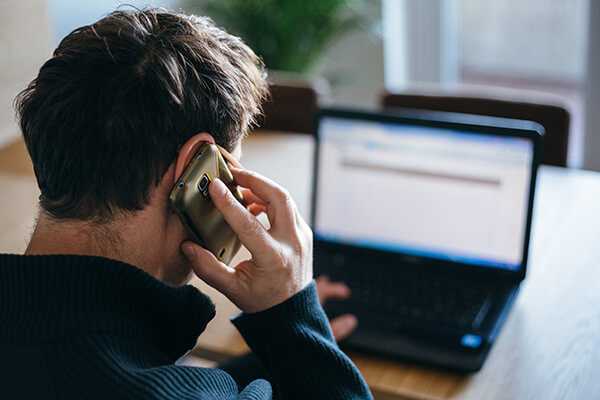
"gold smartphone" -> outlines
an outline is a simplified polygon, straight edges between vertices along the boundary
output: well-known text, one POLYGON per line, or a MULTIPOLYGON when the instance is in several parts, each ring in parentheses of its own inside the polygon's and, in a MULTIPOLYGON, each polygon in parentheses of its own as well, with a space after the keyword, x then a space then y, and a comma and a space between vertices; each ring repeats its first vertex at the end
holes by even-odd
POLYGON ((221 150, 235 167, 242 167, 226 151, 210 143, 203 143, 171 191, 170 198, 171 205, 195 241, 212 252, 223 263, 228 264, 242 245, 222 215, 215 206, 209 195, 208 188, 213 179, 220 178, 230 190, 238 201, 243 204, 243 197, 233 178, 221 153, 221 150))

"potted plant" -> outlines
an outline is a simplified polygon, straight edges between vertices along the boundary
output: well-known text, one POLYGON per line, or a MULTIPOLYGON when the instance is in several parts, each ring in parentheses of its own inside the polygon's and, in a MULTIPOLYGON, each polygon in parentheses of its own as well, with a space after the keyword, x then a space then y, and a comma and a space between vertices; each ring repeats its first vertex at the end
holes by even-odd
POLYGON ((213 18, 217 24, 224 26, 228 31, 241 37, 263 60, 266 66, 271 70, 283 71, 295 73, 307 73, 331 43, 342 35, 364 23, 367 19, 362 10, 368 0, 183 0, 182 7, 188 11, 206 14, 213 18))

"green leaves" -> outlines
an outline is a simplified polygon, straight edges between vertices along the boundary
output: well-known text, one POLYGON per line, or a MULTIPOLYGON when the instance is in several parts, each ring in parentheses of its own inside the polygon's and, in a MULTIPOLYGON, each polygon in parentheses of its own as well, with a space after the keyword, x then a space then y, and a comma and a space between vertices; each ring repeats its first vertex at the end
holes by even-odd
POLYGON ((262 58, 268 68, 286 71, 305 72, 309 69, 331 43, 345 33, 359 26, 364 18, 359 11, 366 0, 197 0, 188 0, 184 6, 191 11, 200 11, 212 17, 218 25, 222 25, 230 32, 239 36, 262 58))

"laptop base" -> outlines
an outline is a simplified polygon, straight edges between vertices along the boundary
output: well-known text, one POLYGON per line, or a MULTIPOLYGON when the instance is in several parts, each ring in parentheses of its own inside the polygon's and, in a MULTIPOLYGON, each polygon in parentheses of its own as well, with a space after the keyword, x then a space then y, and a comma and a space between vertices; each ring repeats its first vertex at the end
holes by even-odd
POLYGON ((518 286, 507 293, 507 298, 498 300, 499 310, 490 315, 490 321, 486 321, 486 325, 490 328, 484 332, 474 332, 446 329, 433 329, 429 326, 415 326, 403 331, 392 332, 373 325, 373 320, 366 316, 356 315, 359 319, 359 328, 349 337, 340 344, 345 349, 355 349, 389 357, 412 361, 454 371, 471 373, 480 370, 495 340, 500 329, 509 313, 518 292, 518 286))

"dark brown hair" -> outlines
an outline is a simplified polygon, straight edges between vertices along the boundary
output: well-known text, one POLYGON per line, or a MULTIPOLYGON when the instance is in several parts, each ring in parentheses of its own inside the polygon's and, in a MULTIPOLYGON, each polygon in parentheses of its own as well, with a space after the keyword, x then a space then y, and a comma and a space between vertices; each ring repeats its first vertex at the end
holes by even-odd
POLYGON ((209 18, 173 14, 163 10, 150 9, 142 11, 115 11, 96 23, 76 29, 62 40, 52 57, 41 68, 38 75, 16 99, 16 107, 25 141, 30 154, 41 193, 40 206, 55 218, 105 221, 118 210, 138 210, 148 203, 150 190, 158 184, 175 157, 180 146, 194 134, 204 131, 213 134, 217 143, 230 150, 237 145, 259 113, 262 101, 268 92, 262 62, 241 40, 216 27, 209 18))

